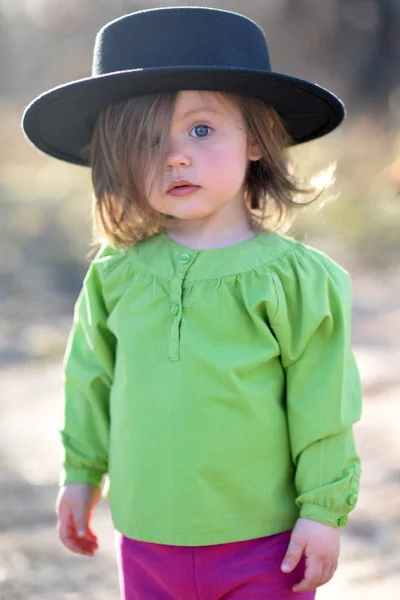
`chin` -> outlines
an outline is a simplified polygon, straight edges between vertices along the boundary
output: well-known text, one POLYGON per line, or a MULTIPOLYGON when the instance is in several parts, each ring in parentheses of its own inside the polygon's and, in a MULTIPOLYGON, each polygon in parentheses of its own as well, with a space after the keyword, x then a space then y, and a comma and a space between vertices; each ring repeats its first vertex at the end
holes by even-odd
POLYGON ((182 220, 187 221, 203 219, 210 217, 210 213, 202 211, 191 211, 183 212, 179 212, 173 214, 173 217, 178 220, 182 220))
POLYGON ((182 203, 182 205, 173 209, 175 210, 164 210, 165 214, 168 214, 177 219, 188 220, 198 219, 205 218, 211 216, 213 211, 207 210, 206 207, 199 205, 195 206, 188 203, 186 205, 182 203))

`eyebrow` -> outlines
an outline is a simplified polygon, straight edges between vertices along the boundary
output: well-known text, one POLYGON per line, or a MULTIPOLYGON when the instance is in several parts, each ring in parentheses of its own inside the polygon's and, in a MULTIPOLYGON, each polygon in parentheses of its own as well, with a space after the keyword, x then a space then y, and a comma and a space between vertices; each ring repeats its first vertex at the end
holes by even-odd
POLYGON ((200 112, 205 113, 209 113, 218 114, 218 111, 210 107, 211 108, 201 108, 190 110, 181 115, 181 118, 184 118, 192 114, 198 113, 200 112))

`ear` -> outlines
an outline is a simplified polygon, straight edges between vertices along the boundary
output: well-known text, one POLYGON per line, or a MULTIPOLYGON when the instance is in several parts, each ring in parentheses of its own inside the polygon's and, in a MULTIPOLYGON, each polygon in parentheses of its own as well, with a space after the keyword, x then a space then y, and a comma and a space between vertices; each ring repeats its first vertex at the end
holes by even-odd
POLYGON ((248 142, 247 149, 247 156, 248 160, 252 161, 256 161, 261 159, 262 158, 262 154, 260 150, 258 145, 256 143, 252 143, 250 139, 248 142))

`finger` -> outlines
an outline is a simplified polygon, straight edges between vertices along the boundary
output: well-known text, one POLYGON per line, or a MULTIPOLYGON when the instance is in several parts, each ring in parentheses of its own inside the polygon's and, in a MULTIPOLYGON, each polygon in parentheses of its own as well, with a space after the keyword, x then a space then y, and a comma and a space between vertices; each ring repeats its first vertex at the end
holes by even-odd
POLYGON ((75 542, 72 540, 68 539, 63 541, 64 546, 70 550, 71 551, 77 554, 89 556, 93 556, 96 550, 95 548, 92 548, 82 544, 81 542, 75 542))
POLYGON ((80 539, 77 541, 74 535, 69 530, 65 531, 60 529, 59 538, 63 545, 70 550, 75 553, 81 554, 85 554, 93 552, 95 548, 91 548, 84 543, 80 539))
POLYGON ((74 538, 75 536, 77 542, 81 541, 87 544, 96 549, 98 548, 98 539, 96 535, 94 533, 89 525, 86 532, 84 536, 78 536, 78 535, 75 528, 74 529, 74 538))
POLYGON ((76 535, 81 538, 85 537, 87 535, 89 527, 88 526, 88 517, 87 513, 84 509, 80 507, 73 510, 72 515, 73 523, 76 531, 76 535))
POLYGON ((309 556, 306 561, 306 568, 305 572, 304 577, 301 581, 293 586, 292 589, 295 592, 305 592, 315 590, 320 584, 323 569, 323 565, 322 560, 314 556, 309 556))
POLYGON ((321 586, 328 582, 331 578, 331 566, 329 563, 324 565, 323 566, 320 581, 317 586, 321 586))
POLYGON ((72 525, 68 530, 67 538, 76 544, 83 549, 98 549, 98 544, 97 539, 93 537, 93 535, 88 531, 85 536, 78 536, 75 527, 72 525))
POLYGON ((58 536, 61 542, 70 550, 75 553, 93 555, 94 551, 97 550, 97 542, 83 538, 77 538, 75 527, 72 519, 72 515, 69 513, 58 520, 57 526, 58 536))
POLYGON ((98 540, 97 536, 94 534, 90 527, 89 527, 84 535, 79 535, 73 522, 72 521, 70 528, 69 527, 70 536, 75 538, 76 540, 80 540, 92 543, 97 544, 98 540))
POLYGON ((93 555, 97 549, 97 545, 90 541, 85 540, 81 538, 78 538, 74 535, 68 534, 69 536, 61 538, 62 543, 70 550, 78 554, 93 555))
POLYGON ((297 542, 295 537, 292 535, 288 548, 281 565, 281 570, 287 573, 291 572, 295 568, 299 562, 302 556, 304 549, 304 544, 297 542))
POLYGON ((331 580, 336 571, 337 567, 337 563, 333 563, 335 564, 330 565, 328 569, 327 578, 325 582, 323 583, 325 583, 331 580))
POLYGON ((98 539, 96 535, 93 531, 90 525, 89 524, 87 531, 86 537, 91 540, 97 542, 98 539))

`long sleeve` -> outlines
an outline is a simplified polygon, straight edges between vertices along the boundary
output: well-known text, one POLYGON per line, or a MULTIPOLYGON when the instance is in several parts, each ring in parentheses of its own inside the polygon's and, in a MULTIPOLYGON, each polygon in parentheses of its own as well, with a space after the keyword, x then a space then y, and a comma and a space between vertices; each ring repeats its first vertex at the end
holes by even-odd
POLYGON ((60 478, 60 485, 68 482, 87 483, 99 485, 108 468, 109 425, 109 398, 113 377, 115 348, 116 344, 114 336, 107 327, 107 311, 103 296, 101 272, 101 254, 100 252, 91 265, 84 280, 82 289, 75 305, 74 318, 64 358, 64 423, 60 431, 63 448, 63 468, 60 478))
POLYGON ((335 526, 344 526, 348 520, 348 513, 356 506, 360 475, 360 460, 355 447, 352 425, 359 420, 361 413, 361 388, 358 370, 350 345, 351 307, 351 284, 349 274, 323 254, 299 244, 297 251, 279 260, 271 272, 277 299, 277 311, 271 325, 281 349, 281 359, 286 375, 286 406, 292 457, 296 470, 295 482, 297 495, 296 502, 300 510, 300 516, 335 526))

